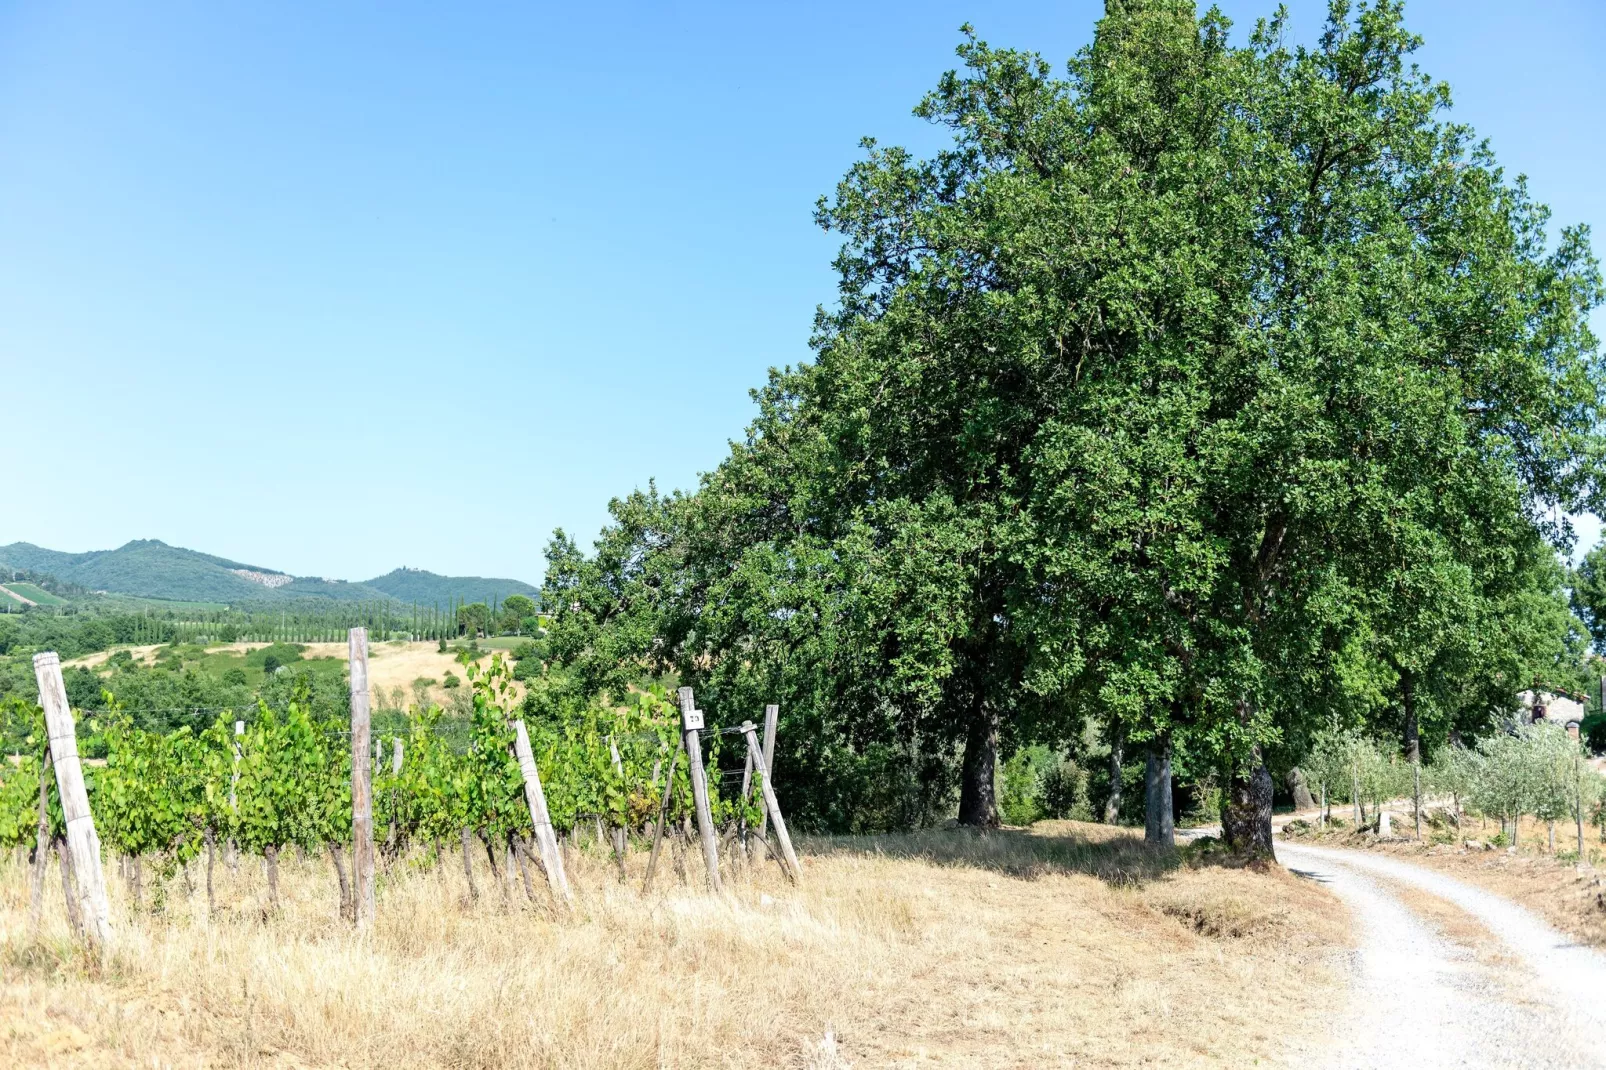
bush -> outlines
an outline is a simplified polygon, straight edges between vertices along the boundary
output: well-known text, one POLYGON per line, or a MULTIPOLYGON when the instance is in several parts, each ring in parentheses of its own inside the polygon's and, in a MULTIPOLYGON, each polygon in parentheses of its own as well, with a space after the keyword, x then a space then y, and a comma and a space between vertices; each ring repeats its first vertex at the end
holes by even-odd
POLYGON ((438 652, 443 653, 447 653, 447 641, 444 636, 438 639, 438 652))
POLYGON ((442 686, 449 690, 459 688, 461 684, 461 679, 454 673, 449 671, 445 674, 442 686))

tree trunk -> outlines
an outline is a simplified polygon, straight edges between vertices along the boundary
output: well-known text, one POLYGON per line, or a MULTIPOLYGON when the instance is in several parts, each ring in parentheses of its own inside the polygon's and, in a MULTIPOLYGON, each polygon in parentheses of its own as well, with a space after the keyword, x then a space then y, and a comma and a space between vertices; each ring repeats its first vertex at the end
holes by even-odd
POLYGON ((1311 793, 1305 775, 1301 769, 1295 767, 1289 771, 1287 781, 1293 798, 1296 811, 1306 811, 1316 807, 1316 802, 1311 793))
POLYGON ((1154 744, 1148 751, 1145 775, 1145 838, 1148 843, 1168 847, 1174 846, 1174 822, 1170 747, 1168 742, 1154 744))
POLYGON ((1122 799, 1122 768, 1124 745, 1124 728, 1117 717, 1112 714, 1110 725, 1109 791, 1104 813, 1104 824, 1114 824, 1118 822, 1122 799))
POLYGON ((1548 827, 1548 849, 1550 854, 1554 855, 1555 851, 1555 822, 1552 818, 1547 821, 1548 827))
POLYGON ((976 708, 972 712, 962 760, 960 801, 958 818, 959 824, 982 828, 998 827, 995 778, 998 737, 997 715, 978 699, 976 708))
POLYGON ((266 864, 266 870, 270 909, 277 911, 279 906, 278 891, 278 848, 275 844, 264 848, 264 860, 266 864))
POLYGON ((463 868, 467 885, 469 902, 477 902, 479 895, 473 874, 470 844, 471 840, 471 832, 465 825, 460 832, 463 868))
POLYGON ((142 909, 143 887, 143 873, 142 856, 135 855, 130 858, 130 883, 133 895, 134 904, 136 909, 142 909))
POLYGON ((333 841, 328 841, 327 848, 337 875, 339 890, 339 916, 344 920, 355 921, 354 901, 352 896, 351 887, 339 845, 333 841))
POLYGON ((1270 773, 1257 754, 1255 767, 1246 775, 1235 773, 1228 778, 1228 790, 1223 801, 1222 824, 1225 841, 1236 856, 1249 861, 1275 861, 1272 826, 1273 783, 1270 773))
POLYGON ((1415 838, 1421 841, 1421 781, 1420 776, 1421 754, 1418 715, 1414 697, 1414 678, 1408 673, 1401 673, 1402 698, 1404 710, 1404 747, 1407 759, 1412 764, 1413 782, 1413 815, 1415 838))

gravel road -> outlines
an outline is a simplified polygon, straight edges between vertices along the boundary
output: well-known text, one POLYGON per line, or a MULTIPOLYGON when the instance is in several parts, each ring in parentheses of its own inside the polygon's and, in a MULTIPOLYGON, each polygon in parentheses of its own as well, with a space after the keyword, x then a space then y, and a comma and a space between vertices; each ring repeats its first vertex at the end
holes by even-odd
POLYGON ((1364 852, 1281 843, 1276 848, 1279 860, 1293 871, 1325 884, 1351 907, 1359 927, 1359 946, 1350 958, 1355 998, 1335 1023, 1335 1032, 1323 1049, 1296 1048, 1297 1065, 1352 1070, 1401 1067, 1606 1068, 1606 956, 1573 943, 1517 904, 1418 865, 1364 852), (1446 938, 1408 907, 1401 888, 1413 888, 1456 904, 1488 932, 1473 949, 1446 938))

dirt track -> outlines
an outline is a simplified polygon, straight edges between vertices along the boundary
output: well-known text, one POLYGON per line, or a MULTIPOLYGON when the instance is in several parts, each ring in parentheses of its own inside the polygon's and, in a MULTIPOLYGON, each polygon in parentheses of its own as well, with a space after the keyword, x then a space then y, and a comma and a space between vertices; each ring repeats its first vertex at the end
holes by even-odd
POLYGON ((1419 865, 1363 852, 1279 843, 1278 860, 1295 873, 1325 884, 1353 910, 1360 942, 1350 961, 1353 998, 1324 1042, 1295 1044, 1297 1064, 1339 1068, 1502 1067, 1543 1068, 1606 1067, 1606 1010, 1599 995, 1606 990, 1606 956, 1572 942, 1517 904, 1419 865))

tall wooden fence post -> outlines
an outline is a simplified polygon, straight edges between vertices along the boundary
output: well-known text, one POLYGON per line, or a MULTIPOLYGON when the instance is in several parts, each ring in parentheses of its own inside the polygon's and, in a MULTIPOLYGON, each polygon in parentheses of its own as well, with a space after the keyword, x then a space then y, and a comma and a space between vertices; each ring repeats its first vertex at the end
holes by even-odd
POLYGON ((370 751, 370 705, 366 628, 356 627, 348 631, 348 659, 350 678, 351 736, 351 777, 353 857, 353 890, 356 926, 361 930, 372 927, 376 912, 375 869, 375 849, 373 826, 370 751))
POLYGON ((723 892, 718 867, 717 844, 710 807, 704 768, 700 747, 700 731, 704 725, 703 712, 695 708, 693 688, 681 687, 678 692, 683 724, 683 731, 698 826, 710 889, 717 893, 723 892))
POLYGON ((525 794, 548 882, 552 890, 566 902, 573 899, 563 866, 562 856, 551 821, 525 723, 521 718, 513 722, 515 737, 515 752, 524 783, 525 794))
POLYGON ((788 875, 794 883, 800 883, 802 876, 801 867, 793 848, 767 769, 763 762, 756 728, 751 721, 745 721, 741 727, 747 742, 750 754, 754 754, 760 777, 760 785, 767 813, 772 817, 788 875))
POLYGON ((102 949, 110 948, 112 937, 108 904, 101 863, 100 845, 90 809, 78 753, 73 715, 68 703, 58 655, 54 652, 42 652, 33 658, 40 699, 45 714, 51 755, 66 826, 67 841, 79 901, 77 905, 89 939, 102 949))
MULTIPOLYGON (((765 713, 762 750, 766 780, 774 768, 774 754, 775 742, 778 726, 778 704, 768 704, 765 708, 765 713)), ((767 838, 768 826, 768 809, 766 808, 761 816, 760 838, 767 838)))

